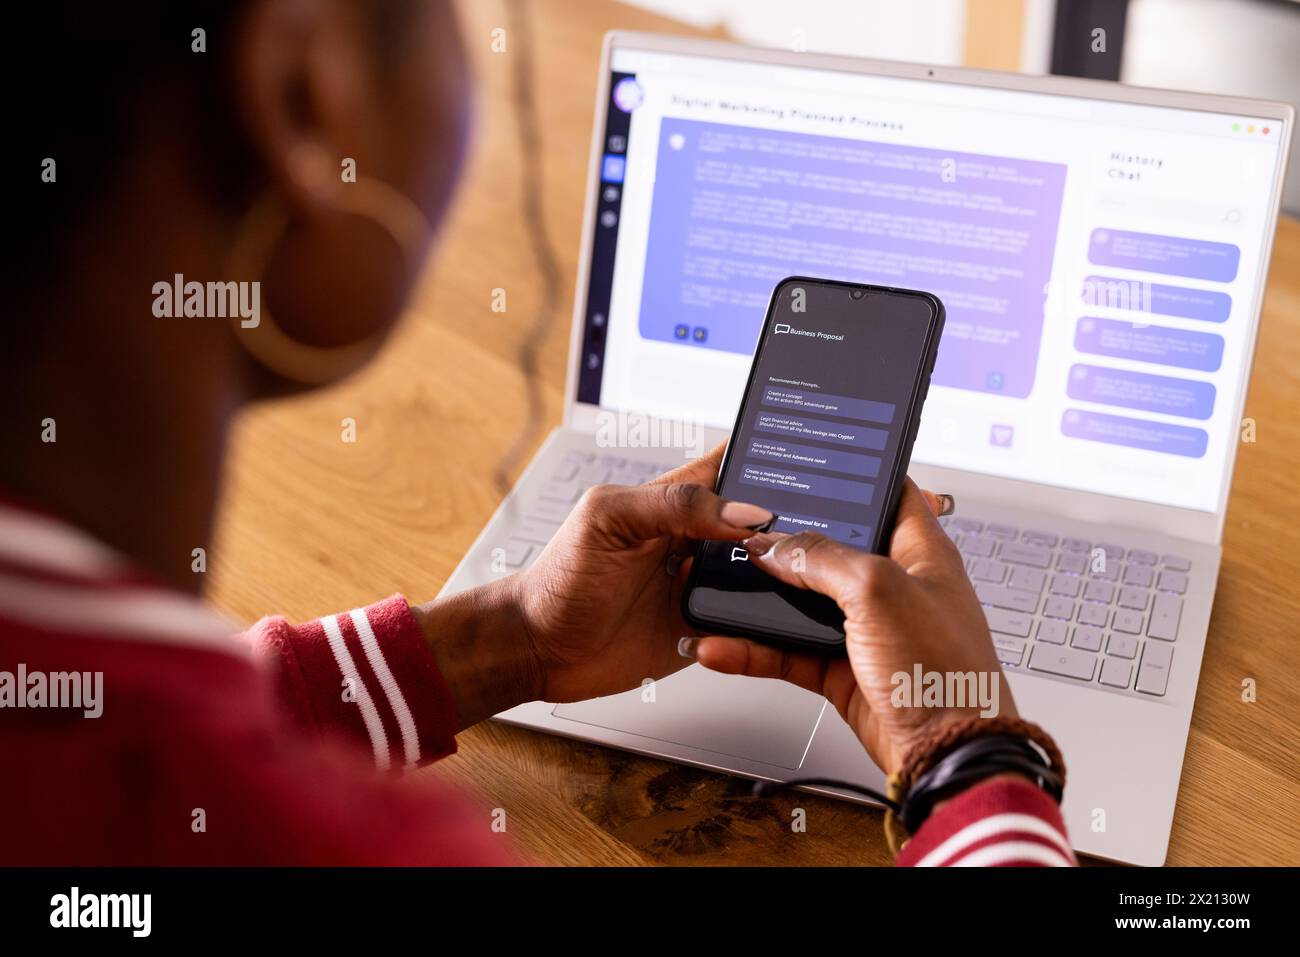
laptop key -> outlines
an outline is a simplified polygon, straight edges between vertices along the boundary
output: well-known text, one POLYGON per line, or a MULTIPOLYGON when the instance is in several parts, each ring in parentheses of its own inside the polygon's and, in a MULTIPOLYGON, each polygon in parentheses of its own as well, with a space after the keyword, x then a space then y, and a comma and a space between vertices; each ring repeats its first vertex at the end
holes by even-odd
POLYGON ((1182 605, 1182 599, 1171 595, 1156 593, 1153 602, 1151 616, 1147 632, 1148 636, 1166 641, 1176 640, 1182 605))
POLYGON ((1108 581, 1118 581, 1122 566, 1120 561, 1106 557, 1104 561, 1098 565, 1090 563, 1088 573, 1090 578, 1108 581))
POLYGON ((1044 603, 1043 612, 1044 617, 1068 621, 1073 618, 1076 605, 1074 600, 1057 596, 1049 596, 1044 603))
POLYGON ((1154 578, 1153 569, 1145 565, 1131 564, 1124 569, 1123 580, 1124 584, 1148 588, 1152 585, 1154 578))
POLYGON ((553 480, 563 482, 567 482, 573 480, 577 476, 579 469, 579 465, 575 462, 564 460, 557 467, 552 476, 553 480))
POLYGON ((1120 607, 1142 611, 1147 608, 1148 592, 1138 588, 1126 586, 1119 590, 1118 604, 1120 607))
POLYGON ((525 510, 527 517, 559 524, 565 520, 572 509, 573 503, 565 503, 552 499, 540 498, 525 510))
POLYGON ((1163 696, 1166 692, 1173 651, 1172 645, 1155 642, 1146 642, 1144 648, 1135 688, 1139 692, 1152 695, 1163 696))
POLYGON ((949 527, 953 528, 960 532, 969 533, 978 533, 982 531, 983 527, 983 523, 979 521, 963 517, 955 516, 950 519, 949 527))
POLYGON ((1083 574, 1088 569, 1088 555, 1079 553, 1062 552, 1058 558, 1057 569, 1072 575, 1078 576, 1083 574))
POLYGON ((1113 585, 1105 581, 1089 580, 1084 587, 1083 597, 1085 601, 1107 604, 1111 602, 1114 596, 1115 589, 1113 585))
POLYGON ((1132 673, 1132 663, 1120 659, 1107 657, 1103 662, 1099 682, 1104 685, 1119 688, 1128 688, 1132 673))
POLYGON ((1000 584, 1004 581, 1009 567, 993 559, 982 559, 974 562, 971 571, 971 577, 977 580, 1000 584))
POLYGON ((1101 650, 1103 637, 1103 632, 1098 628, 1092 626, 1080 625, 1075 628, 1072 642, 1072 646, 1086 651, 1096 652, 1101 650))
POLYGON ((1022 533, 1021 539, 1026 543, 1050 548, 1054 548, 1057 544, 1058 540, 1058 536, 1052 533, 1034 530, 1027 530, 1022 533))
POLYGON ((1067 537, 1062 540, 1061 547, 1065 552, 1074 553, 1086 553, 1090 551, 1092 546, 1089 541, 1077 538, 1067 537))
POLYGON ((1191 569, 1191 562, 1180 556, 1168 554, 1162 556, 1162 562, 1166 568, 1176 571, 1186 572, 1191 569))
POLYGON ((1072 598, 1077 597, 1080 590, 1081 580, 1077 577, 1063 574, 1054 575, 1049 590, 1051 594, 1072 598))
POLYGON ((976 593, 981 603, 998 607, 1032 614, 1037 611, 1039 598, 1037 593, 984 583, 977 583, 975 587, 976 593))
POLYGON ((1052 552, 1048 549, 1033 545, 1008 542, 1002 542, 998 557, 1005 561, 1047 569, 1051 566, 1052 552))
POLYGON ((566 503, 571 505, 577 501, 585 489, 575 483, 548 482, 543 485, 539 491, 539 495, 544 498, 566 503))
POLYGON ((506 567, 517 569, 524 565, 537 546, 532 543, 511 538, 504 547, 499 549, 494 548, 492 553, 494 561, 498 556, 506 567))
POLYGON ((1080 605, 1078 616, 1078 621, 1083 624, 1105 627, 1109 616, 1109 610, 1107 606, 1086 602, 1080 605))
POLYGON ((1144 619, 1142 614, 1128 609, 1116 609, 1111 627, 1117 632, 1135 635, 1141 634, 1144 619))
POLYGON ((991 631, 1016 637, 1024 638, 1030 636, 1033 619, 1031 615, 990 606, 984 606, 983 611, 991 631))
POLYGON ((1039 623, 1037 634, 1037 640, 1052 644, 1061 645, 1065 644, 1068 632, 1068 627, 1063 621, 1049 620, 1044 620, 1039 623))
POLYGON ((1108 655, 1131 659, 1135 658, 1138 650, 1139 642, 1136 637, 1120 634, 1112 634, 1109 639, 1106 650, 1108 655))
POLYGON ((997 656, 1002 664, 1017 667, 1021 666, 1025 644, 1022 640, 1001 635, 994 635, 993 639, 997 656))
POLYGON ((1035 644, 1031 651, 1028 667, 1033 670, 1086 681, 1091 681, 1095 672, 1097 659, 1095 655, 1071 649, 1035 644))
POLYGON ((985 534, 1001 540, 1014 540, 1019 537, 1019 530, 1012 526, 996 523, 989 523, 985 529, 985 534))
POLYGON ((1159 557, 1157 554, 1149 551, 1134 549, 1129 551, 1128 556, 1129 561, 1135 563, 1142 565, 1151 566, 1157 564, 1159 557))
POLYGON ((960 538, 959 548, 963 553, 974 556, 987 558, 993 554, 997 541, 993 539, 971 534, 965 534, 960 538))
POLYGON ((553 524, 530 520, 523 520, 511 526, 510 530, 513 538, 542 545, 546 544, 554 535, 559 526, 553 524))
POLYGON ((1041 592, 1046 578, 1046 573, 1039 570, 1022 566, 1012 568, 1008 583, 1010 587, 1037 593, 1041 592))
POLYGON ((1160 572, 1157 587, 1160 591, 1184 594, 1186 590, 1188 579, 1185 573, 1166 570, 1160 572))

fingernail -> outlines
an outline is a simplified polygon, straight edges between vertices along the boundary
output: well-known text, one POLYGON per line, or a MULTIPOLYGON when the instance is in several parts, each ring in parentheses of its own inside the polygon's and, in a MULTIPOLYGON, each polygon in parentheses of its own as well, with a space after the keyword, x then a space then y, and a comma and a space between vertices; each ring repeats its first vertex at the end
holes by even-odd
POLYGON ((935 493, 939 504, 938 516, 946 516, 952 514, 955 510, 955 500, 952 495, 945 493, 935 493))
POLYGON ((782 536, 771 532, 757 534, 747 539, 742 543, 747 552, 754 558, 763 558, 768 556, 782 536))
POLYGON ((720 516, 724 522, 736 527, 757 530, 771 523, 774 518, 773 513, 756 505, 738 502, 726 502, 721 509, 720 516))
POLYGON ((679 639, 677 649, 679 656, 691 660, 696 660, 698 639, 693 637, 683 637, 679 639))

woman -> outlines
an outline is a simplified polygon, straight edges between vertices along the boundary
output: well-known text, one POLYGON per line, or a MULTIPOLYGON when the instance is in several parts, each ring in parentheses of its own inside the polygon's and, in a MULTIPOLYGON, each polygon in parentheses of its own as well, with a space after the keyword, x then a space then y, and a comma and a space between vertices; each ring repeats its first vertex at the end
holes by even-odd
POLYGON ((719 671, 782 678, 827 695, 893 781, 911 837, 901 862, 1072 863, 1056 804, 1059 763, 1043 734, 1019 721, 1006 689, 1000 718, 984 722, 967 709, 894 707, 890 676, 920 663, 927 670, 1001 673, 978 602, 935 515, 952 500, 907 487, 889 558, 865 555, 816 536, 754 535, 771 514, 712 494, 720 451, 640 488, 593 488, 529 571, 445 600, 410 606, 402 596, 299 627, 268 618, 239 641, 197 602, 192 547, 208 540, 228 423, 244 402, 334 380, 358 367, 383 344, 449 198, 466 132, 465 65, 448 5, 411 0, 242 0, 175 6, 158 0, 124 5, 71 4, 21 33, 54 75, 82 79, 41 93, 29 140, 43 161, 5 354, 6 453, 0 475, 0 671, 26 677, 0 685, 0 761, 24 771, 24 787, 0 789, 0 840, 4 863, 482 863, 508 860, 487 822, 442 791, 381 775, 451 753, 457 731, 525 700, 574 701, 623 690, 696 661, 719 671), (845 611, 849 660, 827 663, 734 639, 692 635, 677 611, 692 541, 737 540, 776 578, 830 595, 845 611), (83 708, 50 707, 73 675, 85 675, 83 708), (938 783, 923 771, 957 771, 938 783))

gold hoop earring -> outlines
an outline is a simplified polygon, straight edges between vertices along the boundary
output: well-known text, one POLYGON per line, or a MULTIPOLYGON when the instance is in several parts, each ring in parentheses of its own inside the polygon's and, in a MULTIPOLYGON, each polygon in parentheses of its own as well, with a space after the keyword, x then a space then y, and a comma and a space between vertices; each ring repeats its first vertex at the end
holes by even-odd
MULTIPOLYGON (((282 377, 301 384, 320 385, 338 380, 363 366, 377 351, 385 334, 381 331, 360 341, 340 346, 314 346, 295 339, 279 328, 261 299, 260 281, 257 282, 258 320, 255 325, 245 325, 245 320, 237 319, 234 325, 235 338, 257 362, 282 377)), ((412 266, 417 264, 432 227, 415 203, 398 190, 376 178, 358 177, 353 183, 338 183, 329 191, 332 209, 368 218, 386 231, 412 266)), ((283 203, 275 193, 269 191, 250 208, 226 263, 227 276, 261 276, 274 249, 286 230, 290 219, 283 203)))

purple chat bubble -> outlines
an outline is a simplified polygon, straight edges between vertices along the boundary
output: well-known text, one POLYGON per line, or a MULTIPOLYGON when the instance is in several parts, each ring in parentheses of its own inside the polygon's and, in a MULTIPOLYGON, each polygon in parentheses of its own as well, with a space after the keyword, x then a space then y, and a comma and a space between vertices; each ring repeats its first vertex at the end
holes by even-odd
POLYGON ((1146 326, 1124 321, 1084 316, 1077 323, 1074 347, 1084 353, 1122 358, 1208 372, 1218 371, 1222 362, 1224 340, 1220 335, 1156 326, 1146 326))
POLYGON ((754 426, 755 430, 793 438, 836 443, 864 449, 883 450, 889 435, 886 431, 859 425, 838 423, 806 416, 760 411, 754 426))
POLYGON ((813 413, 838 416, 865 421, 888 424, 892 421, 896 406, 892 403, 841 396, 822 392, 777 385, 764 388, 762 404, 813 413))
POLYGON ((776 462, 793 467, 802 466, 811 467, 853 476, 873 478, 878 475, 881 462, 880 457, 833 449, 826 449, 790 443, 777 439, 754 437, 750 443, 747 454, 749 458, 767 462, 776 462))
POLYGON ((1213 409, 1216 393, 1215 387, 1209 383, 1076 363, 1070 370, 1067 394, 1073 399, 1204 420, 1209 418, 1213 409))
POLYGON ((801 470, 770 466, 763 466, 746 463, 741 468, 740 482, 752 486, 864 505, 871 505, 875 487, 872 483, 828 477, 801 470))
POLYGON ((776 518, 773 524, 774 531, 790 534, 796 534, 802 532, 815 532, 863 549, 870 548, 872 525, 862 525, 836 520, 782 512, 776 518))
POLYGON ((1090 276, 1084 281, 1083 300, 1090 305, 1221 323, 1230 317, 1232 299, 1227 293, 1153 283, 1135 279, 1121 279, 1113 277, 1090 276))
POLYGON ((1069 408, 1063 415, 1061 428, 1063 434, 1069 437, 1169 454, 1198 458, 1205 455, 1209 435, 1202 429, 1069 408))
POLYGON ((1237 277, 1240 251, 1236 245, 1163 235, 1099 228, 1092 231, 1089 250, 1089 261, 1099 266, 1109 266, 1230 283, 1237 277))

